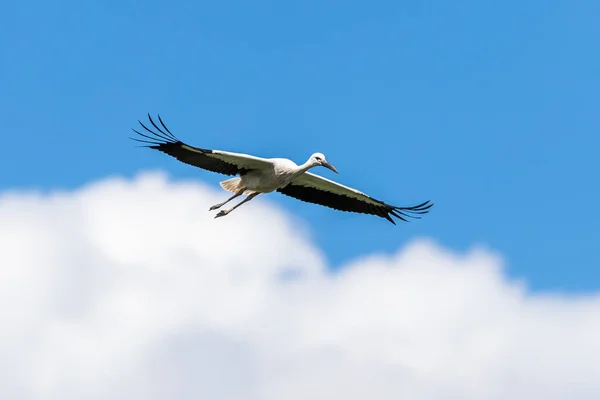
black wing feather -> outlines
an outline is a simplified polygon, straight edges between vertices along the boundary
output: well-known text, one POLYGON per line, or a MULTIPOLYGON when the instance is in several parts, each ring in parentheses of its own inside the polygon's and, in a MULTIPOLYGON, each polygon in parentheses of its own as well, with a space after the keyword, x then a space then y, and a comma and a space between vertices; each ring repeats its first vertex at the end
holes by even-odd
POLYGON ((238 167, 237 165, 209 156, 213 151, 209 149, 204 149, 188 145, 177 138, 166 126, 159 115, 158 120, 163 129, 157 125, 148 113, 149 120, 155 130, 150 129, 139 120, 139 124, 149 133, 145 134, 133 129, 135 133, 148 140, 131 138, 133 140, 144 143, 148 143, 147 147, 158 150, 175 158, 184 163, 214 172, 229 175, 242 175, 247 172, 247 169, 238 167))
POLYGON ((421 218, 417 215, 427 213, 434 204, 429 201, 410 207, 399 207, 393 206, 370 197, 370 199, 378 204, 368 203, 355 198, 302 185, 294 185, 293 183, 276 191, 299 200, 316 204, 342 211, 374 215, 386 219, 394 224, 396 222, 390 217, 393 216, 403 221, 408 222, 407 218, 421 218))

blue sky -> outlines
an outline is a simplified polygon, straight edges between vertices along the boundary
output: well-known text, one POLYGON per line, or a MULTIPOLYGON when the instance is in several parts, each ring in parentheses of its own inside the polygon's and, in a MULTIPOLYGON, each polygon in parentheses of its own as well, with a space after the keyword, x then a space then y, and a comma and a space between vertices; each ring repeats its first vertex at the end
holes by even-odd
MULTIPOLYGON (((480 243, 502 253, 511 276, 525 279, 533 290, 582 292, 600 288, 599 212, 600 192, 598 180, 600 56, 597 50, 599 3, 590 1, 407 2, 241 1, 216 2, 115 0, 94 2, 11 2, 4 6, 0 35, 0 108, 2 112, 2 145, 0 149, 0 189, 69 189, 112 174, 131 176, 144 169, 163 169, 176 178, 198 178, 215 184, 224 177, 193 169, 159 153, 136 148, 128 138, 131 128, 149 112, 158 113, 177 136, 190 144, 267 156, 285 156, 302 163, 314 151, 322 151, 341 173, 334 178, 396 205, 410 205, 430 198, 437 204, 424 220, 394 226, 378 218, 338 212, 274 195, 268 197, 307 221, 317 242, 334 266, 369 252, 394 250, 415 236, 427 236, 460 251, 480 243)), ((331 178, 332 172, 317 171, 331 178)))

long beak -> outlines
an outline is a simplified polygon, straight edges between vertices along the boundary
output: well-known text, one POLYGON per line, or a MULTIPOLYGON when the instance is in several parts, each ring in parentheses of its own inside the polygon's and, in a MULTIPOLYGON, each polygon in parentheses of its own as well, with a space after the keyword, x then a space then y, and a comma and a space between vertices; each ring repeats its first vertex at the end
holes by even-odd
POLYGON ((336 173, 338 173, 338 171, 333 165, 328 162, 324 162, 322 165, 327 168, 331 170, 336 173))

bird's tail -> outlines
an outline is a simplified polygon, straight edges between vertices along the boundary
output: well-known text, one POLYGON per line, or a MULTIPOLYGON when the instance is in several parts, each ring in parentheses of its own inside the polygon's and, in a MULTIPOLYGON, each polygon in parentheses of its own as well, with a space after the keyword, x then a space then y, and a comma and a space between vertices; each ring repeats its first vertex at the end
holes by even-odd
POLYGON ((228 179, 220 182, 221 187, 226 190, 233 193, 237 193, 238 192, 240 188, 241 178, 239 177, 233 177, 235 178, 228 179))

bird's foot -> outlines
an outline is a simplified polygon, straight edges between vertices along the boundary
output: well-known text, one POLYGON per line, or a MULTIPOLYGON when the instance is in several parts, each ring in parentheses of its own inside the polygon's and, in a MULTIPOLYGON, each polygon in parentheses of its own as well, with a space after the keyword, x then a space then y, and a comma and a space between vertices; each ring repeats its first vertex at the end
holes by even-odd
POLYGON ((212 206, 209 209, 209 211, 212 211, 221 207, 223 205, 221 204, 216 204, 212 206))
POLYGON ((216 218, 224 216, 228 214, 229 212, 229 210, 221 210, 220 212, 216 214, 214 218, 216 218))

